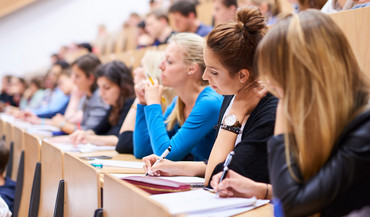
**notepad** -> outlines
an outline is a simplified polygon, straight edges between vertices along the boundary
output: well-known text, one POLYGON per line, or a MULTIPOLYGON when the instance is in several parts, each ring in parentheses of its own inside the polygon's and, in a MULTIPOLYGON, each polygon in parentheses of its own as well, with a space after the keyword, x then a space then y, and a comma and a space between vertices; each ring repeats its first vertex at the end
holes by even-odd
POLYGON ((250 206, 254 206, 257 200, 255 197, 251 198, 220 198, 215 194, 201 189, 199 190, 195 190, 184 192, 167 194, 153 195, 152 194, 151 198, 168 208, 169 212, 174 215, 181 214, 192 214, 209 211, 225 210, 228 209, 245 207, 250 206))
POLYGON ((115 146, 99 146, 88 143, 89 144, 79 144, 76 146, 70 143, 50 143, 52 144, 65 152, 78 152, 85 153, 101 151, 106 151, 115 150, 115 146))
POLYGON ((92 161, 86 161, 89 163, 94 163, 103 164, 103 166, 118 167, 125 168, 142 169, 144 165, 144 163, 143 162, 129 161, 110 160, 109 160, 96 159, 92 161))
MULTIPOLYGON (((196 177, 178 176, 169 177, 163 176, 161 176, 156 178, 159 178, 164 179, 172 181, 180 182, 188 184, 190 184, 191 187, 203 187, 204 185, 204 178, 196 177)), ((125 177, 132 176, 145 176, 145 174, 111 174, 114 176, 120 179, 125 177)))

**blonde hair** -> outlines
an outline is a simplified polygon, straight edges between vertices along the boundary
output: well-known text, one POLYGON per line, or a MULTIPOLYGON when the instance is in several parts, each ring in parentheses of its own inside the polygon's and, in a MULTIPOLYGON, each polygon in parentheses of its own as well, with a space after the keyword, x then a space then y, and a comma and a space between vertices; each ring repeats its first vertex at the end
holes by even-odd
MULTIPOLYGON (((162 61, 164 57, 164 51, 153 50, 150 50, 146 51, 143 57, 143 64, 142 66, 145 72, 149 73, 149 74, 153 79, 157 79, 161 84, 161 71, 159 68, 159 66, 162 61)), ((176 95, 175 91, 171 88, 167 87, 165 87, 163 92, 163 96, 166 102, 162 102, 162 110, 164 111, 171 102, 176 95)))
MULTIPOLYGON (((193 33, 179 33, 174 35, 170 39, 170 43, 175 43, 180 46, 183 50, 184 64, 188 66, 194 63, 198 65, 202 73, 199 73, 199 79, 198 81, 200 86, 204 86, 208 85, 208 82, 202 79, 202 74, 205 69, 205 64, 203 58, 203 51, 205 44, 205 39, 193 33)), ((167 125, 167 130, 172 130, 177 122, 178 126, 182 126, 185 121, 184 109, 185 105, 183 101, 179 98, 177 98, 177 102, 174 108, 171 113, 168 117, 166 121, 167 125)))
POLYGON ((288 16, 273 26, 258 46, 256 59, 259 73, 267 79, 276 83, 281 87, 284 93, 284 100, 283 109, 286 121, 285 126, 289 133, 285 133, 285 144, 286 158, 292 177, 299 181, 307 180, 319 171, 331 155, 336 141, 346 125, 360 112, 365 108, 369 98, 369 84, 367 78, 360 69, 353 52, 344 34, 330 18, 316 10, 308 10, 300 13, 288 16), (299 180, 291 168, 291 156, 298 164, 304 180, 299 180))

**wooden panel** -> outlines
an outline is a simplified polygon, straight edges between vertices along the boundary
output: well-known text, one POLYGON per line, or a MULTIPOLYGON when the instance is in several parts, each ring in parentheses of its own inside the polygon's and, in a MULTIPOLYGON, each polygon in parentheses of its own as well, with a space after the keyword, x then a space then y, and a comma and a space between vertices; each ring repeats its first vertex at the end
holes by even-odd
POLYGON ((0 3, 0 17, 2 17, 15 11, 32 3, 36 1, 37 0, 1 0, 0 3))
POLYGON ((370 31, 370 27, 369 23, 370 17, 370 7, 365 7, 367 8, 363 8, 336 13, 329 15, 337 24, 343 31, 347 38, 354 52, 362 70, 366 73, 370 79, 370 45, 369 41, 370 31))
POLYGON ((252 210, 235 216, 236 217, 272 217, 274 216, 273 205, 269 203, 267 204, 252 210))
POLYGON ((134 186, 128 183, 118 179, 108 174, 104 174, 104 189, 103 193, 104 203, 104 217, 113 217, 122 216, 139 217, 143 216, 160 217, 170 216, 168 210, 160 204, 149 198, 149 194, 134 186))
POLYGON ((202 0, 199 5, 197 5, 196 9, 197 13, 197 17, 203 24, 211 26, 212 24, 212 16, 213 4, 213 0, 202 0))
POLYGON ((64 217, 89 217, 93 216, 95 209, 100 208, 101 206, 101 194, 99 182, 99 174, 95 170, 95 168, 91 166, 84 163, 76 157, 75 157, 67 153, 64 156, 64 165, 65 195, 64 217))
POLYGON ((63 179, 63 162, 64 152, 47 142, 43 141, 41 148, 41 165, 42 163, 41 172, 41 189, 40 196, 39 217, 48 217, 53 216, 54 209, 56 198, 59 181, 63 179))
POLYGON ((19 164, 21 153, 24 149, 24 135, 23 130, 17 127, 10 125, 11 129, 13 137, 14 147, 13 161, 12 178, 14 180, 16 180, 17 177, 19 164))
MULTIPOLYGON (((19 211, 18 216, 28 216, 29 207, 32 187, 34 176, 36 163, 40 161, 40 144, 38 138, 34 137, 34 136, 27 133, 24 133, 25 148, 24 161, 24 180, 22 193, 19 211)), ((15 127, 15 138, 19 136, 20 136, 17 131, 19 130, 19 129, 15 127)))
POLYGON ((9 149, 10 145, 10 142, 13 141, 13 133, 11 125, 9 122, 4 121, 4 133, 6 137, 5 143, 6 141, 6 145, 9 149))

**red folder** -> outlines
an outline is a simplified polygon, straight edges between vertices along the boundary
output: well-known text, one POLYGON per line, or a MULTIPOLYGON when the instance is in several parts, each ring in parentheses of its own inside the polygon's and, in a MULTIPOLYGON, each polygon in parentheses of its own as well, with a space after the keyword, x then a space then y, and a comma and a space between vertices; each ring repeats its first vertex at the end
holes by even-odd
POLYGON ((186 191, 192 190, 190 188, 190 184, 189 184, 178 182, 162 179, 157 177, 145 176, 128 176, 130 177, 125 177, 121 179, 134 185, 151 194, 157 194, 170 193, 186 191))

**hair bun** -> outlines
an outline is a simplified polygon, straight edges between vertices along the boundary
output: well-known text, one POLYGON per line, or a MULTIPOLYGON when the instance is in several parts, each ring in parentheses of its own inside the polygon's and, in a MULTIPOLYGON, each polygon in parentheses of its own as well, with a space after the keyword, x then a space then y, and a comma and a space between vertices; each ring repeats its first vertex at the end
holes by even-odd
POLYGON ((255 7, 242 7, 244 8, 239 8, 236 13, 236 20, 237 22, 243 30, 243 35, 248 34, 246 35, 251 35, 255 34, 260 31, 266 29, 266 23, 264 17, 261 13, 259 9, 255 7))

